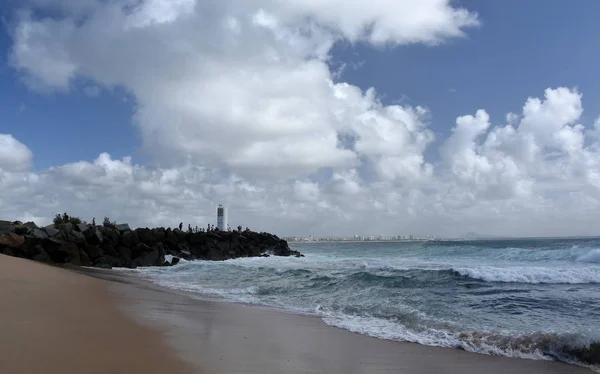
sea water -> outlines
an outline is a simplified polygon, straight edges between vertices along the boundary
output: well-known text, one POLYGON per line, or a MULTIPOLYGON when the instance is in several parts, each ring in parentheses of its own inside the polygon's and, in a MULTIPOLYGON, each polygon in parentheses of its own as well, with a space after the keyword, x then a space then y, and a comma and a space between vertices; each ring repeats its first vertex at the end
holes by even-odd
POLYGON ((319 316, 327 324, 377 338, 414 342, 427 345, 458 348, 480 353, 534 359, 560 360, 575 363, 581 360, 574 352, 600 340, 600 239, 528 239, 523 240, 324 243, 291 244, 292 248, 301 251, 306 257, 243 258, 220 262, 194 261, 167 268, 148 268, 136 270, 159 285, 232 301, 256 304, 319 316))

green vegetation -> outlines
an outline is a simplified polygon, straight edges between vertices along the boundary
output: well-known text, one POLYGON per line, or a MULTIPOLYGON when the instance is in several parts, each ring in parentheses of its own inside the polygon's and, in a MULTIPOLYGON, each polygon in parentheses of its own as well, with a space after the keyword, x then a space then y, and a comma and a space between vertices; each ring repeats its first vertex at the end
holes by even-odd
POLYGON ((106 227, 115 228, 116 226, 116 221, 111 221, 109 217, 104 217, 103 226, 106 227))
POLYGON ((66 223, 77 224, 81 224, 82 222, 80 218, 76 217, 73 217, 69 216, 66 212, 61 215, 62 214, 58 214, 54 217, 53 222, 56 225, 66 223))

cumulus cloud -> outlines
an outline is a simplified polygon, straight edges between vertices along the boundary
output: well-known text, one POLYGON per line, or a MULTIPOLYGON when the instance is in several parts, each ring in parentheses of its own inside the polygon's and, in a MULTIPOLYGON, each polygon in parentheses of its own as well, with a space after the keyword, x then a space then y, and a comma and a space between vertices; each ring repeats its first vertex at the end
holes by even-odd
POLYGON ((480 24, 477 15, 446 0, 399 1, 281 0, 251 1, 135 0, 28 0, 15 18, 10 62, 31 89, 44 92, 71 90, 83 81, 88 87, 123 88, 135 100, 133 121, 155 166, 137 164, 129 157, 117 160, 105 152, 92 161, 82 160, 36 172, 28 171, 32 157, 29 149, 7 134, 0 150, 0 190, 10 192, 0 195, 4 215, 48 218, 63 209, 87 219, 100 214, 136 225, 177 225, 179 221, 202 224, 212 222, 216 203, 225 203, 231 211, 232 223, 285 234, 459 234, 472 231, 494 234, 537 235, 593 231, 592 218, 598 219, 600 176, 598 125, 586 129, 580 122, 583 96, 574 88, 547 89, 543 98, 528 98, 519 114, 509 113, 504 124, 496 125, 484 109, 459 117, 449 137, 437 140, 429 127, 432 115, 424 107, 411 105, 386 105, 373 88, 365 90, 343 81, 330 65, 332 46, 341 41, 393 47, 416 43, 433 45, 464 36, 467 30, 480 24), (31 10, 34 6, 53 11, 51 17, 31 10), (436 151, 439 147, 439 159, 427 157, 436 151))
MULTIPOLYGON (((60 19, 34 19, 30 12, 22 12, 14 33, 13 66, 22 72, 32 88, 67 90, 74 79, 81 76, 107 86, 125 86, 137 100, 136 123, 148 148, 159 163, 175 165, 191 158, 194 162, 220 167, 224 166, 246 176, 299 178, 325 167, 343 168, 356 166, 359 158, 355 152, 339 146, 338 135, 344 127, 363 133, 364 139, 356 146, 373 149, 373 141, 393 134, 397 149, 419 152, 432 140, 429 133, 417 133, 423 129, 411 108, 382 106, 375 95, 344 83, 336 84, 327 62, 332 45, 340 39, 363 40, 376 44, 438 43, 463 35, 463 28, 477 25, 477 16, 463 9, 454 8, 446 1, 359 2, 352 7, 342 6, 338 0, 301 2, 276 0, 240 3, 236 1, 148 0, 139 2, 122 0, 108 3, 95 2, 77 7, 60 19), (368 126, 381 122, 385 133, 369 134, 368 126), (86 18, 75 17, 83 11, 86 18), (363 112, 355 109, 358 104, 363 112)), ((430 173, 430 166, 417 156, 405 161, 398 150, 384 155, 369 151, 375 163, 391 179, 430 173)), ((73 4, 56 0, 55 5, 65 9, 73 4)), ((43 0, 43 5, 49 6, 52 0, 43 0)))
POLYGON ((0 171, 4 170, 7 171, 20 171, 28 169, 31 166, 33 158, 33 154, 27 146, 17 140, 11 134, 0 134, 0 171))

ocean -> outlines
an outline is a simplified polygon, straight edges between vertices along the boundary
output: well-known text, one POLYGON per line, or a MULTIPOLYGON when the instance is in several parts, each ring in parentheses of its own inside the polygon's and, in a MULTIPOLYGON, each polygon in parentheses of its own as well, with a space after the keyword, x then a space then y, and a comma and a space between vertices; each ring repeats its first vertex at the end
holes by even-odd
POLYGON ((464 241, 321 243, 290 244, 292 248, 301 251, 306 257, 243 258, 220 262, 184 261, 173 267, 142 268, 135 271, 156 284, 193 293, 202 298, 212 298, 259 305, 319 316, 328 325, 383 339, 413 342, 426 345, 457 348, 479 353, 542 360, 556 360, 582 364, 582 349, 600 341, 600 239, 543 239, 464 241))

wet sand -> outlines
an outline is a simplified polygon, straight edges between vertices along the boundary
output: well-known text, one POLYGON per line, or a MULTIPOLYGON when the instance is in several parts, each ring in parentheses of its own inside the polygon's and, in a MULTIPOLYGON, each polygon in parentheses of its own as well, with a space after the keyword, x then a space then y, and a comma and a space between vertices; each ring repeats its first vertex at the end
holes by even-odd
POLYGON ((489 374, 503 373, 520 374, 567 374, 592 373, 589 369, 556 362, 527 360, 476 354, 454 349, 422 346, 417 344, 376 339, 329 326, 316 317, 220 301, 206 301, 190 297, 187 293, 163 289, 124 272, 101 275, 116 281, 112 288, 115 296, 128 314, 149 325, 168 325, 167 341, 189 362, 209 373, 338 373, 342 374, 375 373, 407 373, 422 374, 426 373, 489 374))
POLYGON ((105 271, 86 269, 61 269, 0 255, 0 374, 141 373, 417 373, 516 373, 565 373, 575 374, 592 372, 587 369, 554 362, 523 360, 474 354, 458 350, 423 346, 415 344, 379 340, 328 326, 316 317, 299 315, 262 308, 224 302, 198 300, 185 293, 162 289, 124 271, 105 271))
POLYGON ((11 257, 0 255, 0 374, 98 374, 141 373, 154 374, 195 372, 165 343, 161 332, 150 329, 137 324, 118 309, 114 298, 109 295, 108 282, 77 274, 71 271, 11 257))

